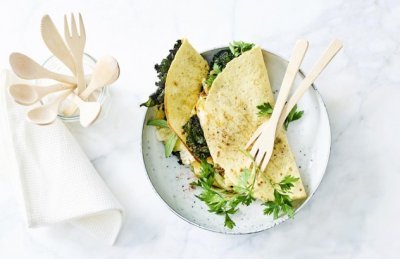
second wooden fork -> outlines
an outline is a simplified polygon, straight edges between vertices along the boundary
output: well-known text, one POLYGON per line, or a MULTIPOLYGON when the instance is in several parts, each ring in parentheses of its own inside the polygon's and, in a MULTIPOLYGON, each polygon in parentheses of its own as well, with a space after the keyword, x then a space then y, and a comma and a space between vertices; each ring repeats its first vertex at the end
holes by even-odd
POLYGON ((66 15, 64 17, 64 29, 65 39, 69 47, 75 62, 77 82, 78 93, 81 93, 86 87, 86 85, 83 68, 83 61, 84 49, 86 41, 86 35, 82 17, 79 13, 79 33, 78 35, 77 25, 73 14, 71 14, 71 26, 70 24, 71 29, 69 28, 68 21, 66 15))
MULTIPOLYGON (((253 145, 251 149, 250 154, 254 157, 257 164, 263 172, 264 172, 272 154, 276 133, 280 131, 285 120, 290 111, 316 79, 342 47, 342 43, 338 40, 332 41, 327 49, 322 56, 316 63, 301 83, 287 103, 277 113, 279 112, 279 121, 272 120, 276 109, 275 107, 270 120, 261 125, 252 136, 246 145, 246 149, 253 145)), ((285 84, 283 82, 278 98, 278 102, 281 95, 281 91, 285 84)), ((296 71, 297 74, 298 67, 296 71)), ((287 71, 285 77, 286 77, 287 71)))

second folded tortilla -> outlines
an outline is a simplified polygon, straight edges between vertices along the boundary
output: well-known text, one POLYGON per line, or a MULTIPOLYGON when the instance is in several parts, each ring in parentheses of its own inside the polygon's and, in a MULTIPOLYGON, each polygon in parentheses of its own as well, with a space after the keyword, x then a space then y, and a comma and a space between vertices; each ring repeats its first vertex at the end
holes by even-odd
MULTIPOLYGON (((258 115, 257 105, 267 102, 274 105, 274 99, 263 57, 262 51, 258 46, 244 53, 239 57, 232 60, 218 76, 213 83, 205 100, 201 101, 198 105, 197 113, 215 166, 222 168, 226 185, 236 185, 243 169, 251 166, 251 160, 242 152, 246 143, 255 130, 267 119, 258 115)), ((287 175, 301 178, 284 130, 277 135, 273 154, 265 172, 260 174, 256 182, 254 196, 264 201, 274 200, 273 189, 270 181, 278 183, 287 175)), ((307 196, 301 180, 296 182, 291 195, 292 200, 302 199, 307 196)))

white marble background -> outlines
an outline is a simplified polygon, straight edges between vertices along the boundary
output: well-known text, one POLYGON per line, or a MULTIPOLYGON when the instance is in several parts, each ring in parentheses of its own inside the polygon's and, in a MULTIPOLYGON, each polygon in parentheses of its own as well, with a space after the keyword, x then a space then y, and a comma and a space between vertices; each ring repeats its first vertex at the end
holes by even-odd
POLYGON ((26 229, 21 211, 16 203, 15 194, 6 173, 0 171, 0 258, 229 258, 400 258, 400 140, 398 136, 400 132, 399 104, 400 94, 400 2, 396 0, 388 1, 373 0, 321 1, 314 0, 294 1, 205 1, 164 1, 94 0, 44 1, 14 0, 0 2, 0 67, 8 67, 8 54, 13 51, 21 51, 41 62, 50 55, 42 42, 39 29, 41 16, 48 12, 60 27, 63 14, 71 11, 84 13, 87 32, 87 52, 97 57, 103 54, 113 54, 120 62, 122 71, 120 79, 112 88, 113 104, 109 118, 86 131, 73 130, 102 176, 126 209, 127 219, 115 247, 104 246, 79 231, 66 226, 37 229, 26 229), (176 217, 154 193, 148 180, 141 160, 140 141, 141 126, 145 110, 137 107, 154 89, 155 73, 152 66, 163 57, 176 39, 183 36, 188 37, 199 51, 226 44, 233 39, 254 42, 285 57, 289 55, 295 40, 301 37, 309 39, 311 46, 303 67, 306 72, 332 38, 342 39, 345 47, 316 83, 326 103, 331 120, 333 141, 331 157, 324 180, 310 203, 299 213, 295 219, 263 233, 241 236, 227 236, 208 232, 192 226, 176 217))

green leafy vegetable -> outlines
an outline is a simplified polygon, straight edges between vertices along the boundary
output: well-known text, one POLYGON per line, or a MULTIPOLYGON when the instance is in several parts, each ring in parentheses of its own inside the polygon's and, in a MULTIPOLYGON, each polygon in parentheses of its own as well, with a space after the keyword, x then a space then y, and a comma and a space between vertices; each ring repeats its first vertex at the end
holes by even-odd
POLYGON ((151 119, 153 120, 148 120, 147 123, 148 126, 155 126, 163 128, 169 128, 169 127, 166 120, 158 119, 151 119))
MULTIPOLYGON (((164 148, 165 156, 168 157, 173 153, 173 150, 175 146, 178 139, 177 135, 172 131, 171 130, 171 134, 167 140, 164 144, 164 148)), ((148 126, 155 126, 163 128, 169 128, 169 127, 166 120, 158 119, 151 119, 153 120, 149 120, 147 123, 148 126)), ((180 159, 180 156, 177 155, 178 159, 180 159)))
POLYGON ((175 145, 178 139, 177 135, 174 132, 167 140, 165 143, 164 147, 165 151, 165 156, 168 157, 171 155, 175 145))
POLYGON ((221 50, 214 55, 211 63, 211 67, 214 67, 214 65, 217 65, 221 70, 225 68, 228 62, 229 63, 235 57, 233 54, 230 50, 231 49, 226 48, 221 50))
POLYGON ((278 184, 280 188, 283 192, 289 192, 292 187, 294 187, 294 183, 298 181, 300 179, 291 175, 286 175, 283 180, 280 182, 278 184))
POLYGON ((290 122, 300 119, 304 113, 304 111, 297 111, 297 103, 292 109, 288 115, 284 123, 284 127, 286 131, 288 127, 290 122))
MULTIPOLYGON (((216 172, 212 164, 210 164, 203 160, 201 163, 200 174, 199 179, 195 182, 191 185, 202 187, 202 192, 197 197, 207 205, 209 209, 209 212, 219 215, 224 215, 224 226, 232 229, 236 225, 231 216, 239 210, 237 206, 242 205, 248 206, 255 200, 254 195, 254 189, 255 183, 260 171, 254 160, 248 152, 243 151, 245 155, 249 157, 252 161, 251 169, 244 168, 239 179, 238 185, 234 187, 232 192, 213 186, 216 172)), ((294 183, 300 179, 289 175, 283 178, 279 183, 274 183, 270 180, 271 184, 274 189, 274 201, 269 201, 262 204, 266 206, 264 210, 264 214, 269 215, 273 215, 275 219, 282 215, 288 215, 291 219, 294 215, 294 210, 291 198, 289 196, 291 188, 294 187, 294 183)))
POLYGON ((210 88, 212 84, 215 79, 232 59, 239 56, 244 52, 249 50, 255 45, 250 43, 246 43, 241 41, 235 42, 235 41, 231 43, 230 42, 229 48, 224 49, 216 53, 213 58, 211 64, 212 70, 210 71, 205 83, 210 88))
POLYGON ((283 214, 285 214, 292 218, 294 217, 294 210, 291 198, 289 196, 291 188, 293 187, 295 182, 299 180, 299 178, 294 177, 290 175, 284 177, 282 181, 278 183, 271 183, 274 188, 274 195, 275 201, 269 201, 262 204, 266 206, 264 210, 264 214, 269 215, 273 215, 274 219, 276 219, 283 214))
POLYGON ((173 47, 169 52, 168 56, 162 60, 160 64, 156 64, 155 67, 159 81, 155 83, 158 88, 157 89, 153 94, 149 96, 149 98, 146 102, 141 104, 140 106, 150 107, 164 103, 164 97, 165 83, 168 71, 174 58, 182 43, 181 40, 178 40, 173 47))
MULTIPOLYGON (((305 111, 297 111, 297 103, 292 109, 285 120, 284 125, 285 130, 287 130, 288 127, 290 122, 300 119, 303 116, 304 112, 305 111)), ((257 113, 259 117, 269 116, 271 115, 273 111, 273 107, 269 104, 271 103, 264 103, 262 104, 257 106, 259 112, 257 113)))
POLYGON ((234 42, 230 43, 229 47, 234 56, 236 57, 240 56, 243 52, 250 50, 255 45, 251 43, 246 43, 242 41, 232 41, 234 42))
POLYGON ((257 107, 259 110, 259 112, 257 113, 259 117, 261 117, 268 116, 272 114, 273 110, 272 105, 271 107, 270 103, 264 103, 262 104, 257 106, 257 107))
POLYGON ((213 68, 209 73, 208 77, 205 81, 205 83, 209 86, 211 86, 213 82, 217 76, 222 70, 221 70, 220 66, 215 63, 213 66, 213 68))
POLYGON ((183 131, 185 132, 187 136, 186 143, 191 152, 193 153, 195 157, 199 158, 201 160, 207 159, 210 155, 209 149, 207 145, 203 130, 202 130, 199 119, 197 115, 193 115, 189 120, 183 127, 183 131))
POLYGON ((209 209, 209 212, 219 215, 224 215, 224 226, 231 229, 236 225, 229 215, 235 214, 238 210, 238 205, 242 204, 247 206, 256 199, 253 197, 254 181, 249 186, 248 182, 255 170, 250 171, 246 169, 243 174, 239 185, 235 187, 235 192, 230 192, 213 186, 214 178, 216 173, 212 165, 203 160, 201 163, 200 175, 198 180, 191 185, 202 187, 202 192, 197 197, 207 205, 209 209))

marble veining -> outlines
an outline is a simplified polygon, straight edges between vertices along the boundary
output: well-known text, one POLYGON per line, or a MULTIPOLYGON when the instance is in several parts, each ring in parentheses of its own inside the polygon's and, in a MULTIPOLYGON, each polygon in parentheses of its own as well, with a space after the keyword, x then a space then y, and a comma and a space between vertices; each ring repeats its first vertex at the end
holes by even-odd
POLYGON ((19 0, 0 2, 0 67, 8 68, 8 55, 15 50, 25 53, 42 62, 50 55, 40 37, 40 18, 46 13, 50 14, 58 26, 62 25, 64 13, 81 11, 84 15, 87 33, 87 52, 98 58, 100 54, 109 53, 119 60, 121 67, 121 77, 111 90, 112 106, 106 119, 86 130, 74 126, 70 127, 99 172, 126 210, 126 220, 116 245, 112 247, 101 245, 95 240, 68 225, 58 225, 50 228, 30 229, 25 228, 21 209, 16 202, 12 179, 6 172, 0 172, 0 258, 250 258, 398 258, 400 251, 399 195, 400 165, 400 121, 397 115, 400 96, 400 2, 395 0, 259 1, 254 0, 218 1, 153 1, 103 0, 37 1, 19 0), (166 53, 178 37, 187 37, 199 51, 221 46, 235 39, 253 42, 284 57, 288 57, 296 39, 302 37, 310 40, 310 49, 302 67, 306 73, 331 39, 337 37, 343 41, 344 48, 315 84, 325 101, 330 118, 332 134, 332 151, 326 174, 318 190, 311 201, 294 219, 268 231, 252 235, 228 236, 209 232, 188 224, 174 215, 154 192, 145 174, 140 146, 141 128, 145 112, 139 106, 154 89, 155 74, 153 67, 166 53))

